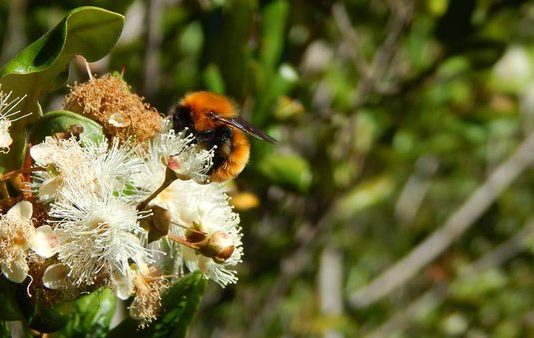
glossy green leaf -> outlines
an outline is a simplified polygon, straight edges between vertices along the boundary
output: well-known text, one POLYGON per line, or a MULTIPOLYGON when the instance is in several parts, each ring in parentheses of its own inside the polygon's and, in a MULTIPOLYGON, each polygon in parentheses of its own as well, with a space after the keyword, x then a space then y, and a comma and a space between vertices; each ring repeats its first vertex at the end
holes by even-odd
POLYGON ((86 296, 70 304, 70 310, 68 306, 65 312, 70 311, 67 324, 62 330, 51 335, 51 337, 65 338, 72 337, 105 337, 108 331, 115 309, 116 299, 113 293, 109 289, 105 289, 100 292, 96 292, 86 296))
POLYGON ((298 191, 307 192, 312 182, 312 172, 309 163, 303 158, 297 155, 283 155, 272 153, 261 159, 259 163, 259 170, 270 180, 274 183, 289 187, 298 191))
POLYGON ((25 48, 5 65, 0 71, 0 84, 3 92, 12 92, 13 97, 26 97, 18 107, 20 114, 33 113, 28 117, 17 121, 10 130, 14 140, 9 154, 0 154, 0 171, 4 172, 11 169, 15 169, 20 166, 25 148, 26 134, 23 127, 29 123, 38 120, 41 115, 38 103, 39 97, 57 88, 64 83, 68 72, 68 64, 75 54, 83 55, 88 61, 95 61, 106 55, 115 44, 121 33, 124 19, 122 15, 96 7, 81 7, 70 11, 57 26, 37 40, 25 48))
POLYGON ((45 137, 58 133, 67 131, 74 126, 79 126, 83 127, 83 131, 81 135, 82 140, 87 139, 94 141, 101 140, 104 136, 102 127, 99 124, 92 120, 73 112, 62 110, 48 112, 42 116, 44 117, 33 126, 30 138, 33 145, 44 140, 45 137))
POLYGON ((147 337, 158 338, 168 337, 171 338, 182 338, 186 336, 187 329, 197 309, 203 293, 207 284, 207 280, 198 272, 189 274, 181 279, 170 288, 162 297, 162 312, 159 318, 148 327, 144 329, 138 329, 138 323, 134 320, 130 318, 126 319, 109 333, 108 338, 114 338, 124 337, 135 338, 147 337))
MULTIPOLYGON (((75 54, 83 55, 90 62, 95 61, 105 56, 115 44, 121 33, 124 19, 122 15, 96 7, 80 7, 69 12, 57 26, 24 49, 0 70, 0 82, 3 91, 12 91, 14 96, 22 97, 26 95, 26 98, 19 107, 22 113, 30 113, 37 114, 38 110, 36 106, 37 101, 40 96, 62 85, 68 70, 67 65, 75 54)), ((27 123, 28 119, 22 120, 27 123)), ((36 116, 31 119, 35 120, 36 116)))

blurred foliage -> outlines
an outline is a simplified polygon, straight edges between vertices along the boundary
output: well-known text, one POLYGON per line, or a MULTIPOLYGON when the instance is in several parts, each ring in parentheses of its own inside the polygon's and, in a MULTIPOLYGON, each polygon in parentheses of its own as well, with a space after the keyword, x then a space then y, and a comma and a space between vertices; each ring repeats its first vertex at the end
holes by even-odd
MULTIPOLYGON (((188 91, 206 89, 230 95, 242 108, 242 115, 280 140, 276 146, 254 141, 251 162, 236 182, 234 193, 245 192, 259 196, 260 206, 241 212, 246 252, 238 285, 224 289, 210 284, 189 336, 194 337, 315 337, 333 329, 349 337, 366 335, 406 307, 428 288, 436 284, 452 283, 444 302, 403 323, 405 329, 396 331, 396 337, 525 337, 534 335, 534 291, 533 250, 528 250, 477 276, 460 276, 461 268, 486 254, 522 228, 532 216, 534 175, 529 171, 503 193, 467 233, 405 287, 384 300, 365 308, 354 309, 345 302, 340 315, 325 314, 321 309, 320 260, 324 247, 337 249, 343 260, 341 293, 346 299, 438 228, 499 163, 506 159, 534 125, 534 2, 521 0, 437 0, 415 1, 326 0, 314 1, 203 0, 195 1, 98 1, 92 3, 126 14, 125 31, 109 58, 93 66, 99 72, 126 69, 125 79, 163 113, 188 91), (156 55, 157 67, 147 73, 150 55, 156 55), (149 29, 159 32, 153 40, 145 33, 149 29), (155 15, 148 21, 147 11, 155 15)), ((0 1, 1 63, 14 56, 25 43, 42 35, 80 2, 75 0, 35 1, 0 1)), ((69 80, 86 80, 82 69, 69 80)), ((60 108, 50 99, 48 110, 60 108)))

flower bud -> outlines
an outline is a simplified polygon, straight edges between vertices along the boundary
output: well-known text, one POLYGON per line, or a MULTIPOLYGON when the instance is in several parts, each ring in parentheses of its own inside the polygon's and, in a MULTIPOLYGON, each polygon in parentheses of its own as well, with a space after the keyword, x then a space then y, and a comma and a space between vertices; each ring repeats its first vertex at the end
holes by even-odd
POLYGON ((233 240, 231 236, 225 232, 220 231, 216 231, 209 237, 205 244, 199 247, 199 252, 206 256, 211 258, 217 263, 223 263, 233 254, 235 247, 233 240))
POLYGON ((168 234, 171 221, 171 213, 166 209, 155 205, 150 207, 153 213, 149 220, 149 242, 155 241, 164 236, 168 234))

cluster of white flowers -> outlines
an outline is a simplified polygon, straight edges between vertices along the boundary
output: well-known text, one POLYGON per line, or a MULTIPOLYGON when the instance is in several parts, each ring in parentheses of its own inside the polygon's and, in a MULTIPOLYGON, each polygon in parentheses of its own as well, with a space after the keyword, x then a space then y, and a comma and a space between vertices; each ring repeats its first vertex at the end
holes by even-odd
POLYGON ((206 183, 213 153, 196 147, 191 137, 165 127, 152 141, 143 145, 120 144, 117 140, 94 142, 78 138, 59 139, 48 136, 42 143, 31 146, 30 154, 35 166, 30 190, 47 212, 46 224, 34 229, 31 213, 31 203, 25 200, 14 206, 0 218, 0 266, 5 276, 15 282, 22 282, 28 275, 29 252, 48 258, 43 277, 43 286, 52 289, 86 290, 103 285, 112 288, 120 298, 136 297, 131 307, 132 315, 148 321, 153 319, 163 289, 169 285, 168 279, 177 279, 183 271, 199 271, 206 277, 223 286, 237 281, 235 273, 231 268, 241 260, 242 248, 238 214, 233 212, 223 186, 218 183, 206 183), (162 212, 167 216, 163 232, 153 239, 150 235, 157 218, 162 212), (174 268, 170 271, 163 265, 161 257, 172 259, 174 268))

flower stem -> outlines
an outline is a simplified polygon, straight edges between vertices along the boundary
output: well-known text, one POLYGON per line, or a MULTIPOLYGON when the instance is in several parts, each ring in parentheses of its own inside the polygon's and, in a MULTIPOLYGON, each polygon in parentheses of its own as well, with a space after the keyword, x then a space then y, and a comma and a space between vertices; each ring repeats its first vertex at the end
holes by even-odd
POLYGON ((179 243, 192 249, 197 250, 199 249, 199 247, 193 243, 192 243, 188 241, 184 238, 169 232, 167 235, 168 238, 179 243))
POLYGON ((10 196, 8 189, 7 190, 6 182, 0 180, 0 194, 1 198, 0 199, 4 199, 4 198, 8 199, 10 196))
POLYGON ((175 174, 174 173, 171 169, 167 168, 166 167, 165 179, 162 185, 147 198, 145 200, 138 204, 137 208, 138 212, 144 210, 151 201, 155 198, 173 182, 176 178, 175 174))
POLYGON ((33 167, 29 168, 21 169, 11 171, 5 174, 0 174, 0 181, 4 182, 20 174, 24 174, 31 173, 37 171, 44 171, 48 168, 44 167, 33 167))

